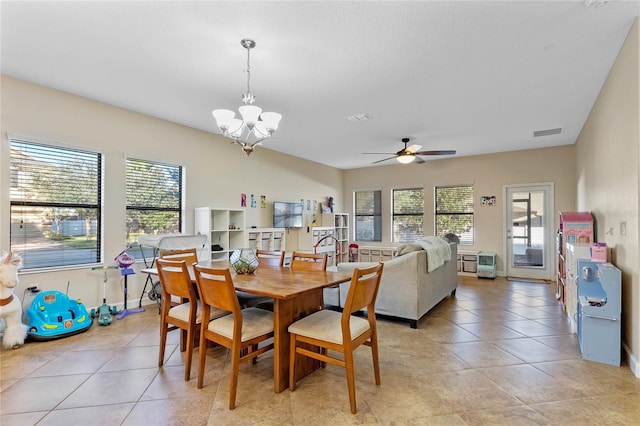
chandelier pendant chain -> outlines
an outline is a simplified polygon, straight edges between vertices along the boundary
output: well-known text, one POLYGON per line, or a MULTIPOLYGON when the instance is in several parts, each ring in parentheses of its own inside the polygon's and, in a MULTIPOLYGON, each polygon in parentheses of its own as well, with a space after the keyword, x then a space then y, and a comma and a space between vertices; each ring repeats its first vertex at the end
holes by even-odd
POLYGON ((255 96, 251 93, 250 84, 251 73, 250 60, 250 52, 253 47, 255 47, 255 42, 246 39, 242 41, 242 45, 247 49, 247 66, 246 70, 247 76, 247 91, 242 98, 245 104, 253 104, 255 101, 255 96))

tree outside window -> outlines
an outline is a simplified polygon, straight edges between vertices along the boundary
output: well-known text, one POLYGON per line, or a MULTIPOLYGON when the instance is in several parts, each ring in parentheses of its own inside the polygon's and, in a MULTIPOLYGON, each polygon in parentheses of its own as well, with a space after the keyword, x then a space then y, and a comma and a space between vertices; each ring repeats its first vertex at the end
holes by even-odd
POLYGON ((181 232, 182 217, 183 169, 179 166, 144 160, 130 158, 126 159, 126 240, 128 245, 136 249, 129 252, 132 256, 139 258, 143 256, 148 257, 153 256, 152 248, 145 248, 144 254, 138 247, 138 236, 143 235, 151 235, 181 232))
POLYGON ((460 185, 458 186, 435 187, 435 235, 442 237, 448 234, 453 234, 458 236, 461 245, 474 245, 474 220, 473 185, 460 185))
POLYGON ((370 190, 368 191, 355 191, 354 196, 355 226, 355 241, 382 241, 381 228, 381 190, 370 190))
POLYGON ((423 188, 412 188, 410 189, 399 189, 393 190, 392 196, 393 212, 392 222, 393 232, 393 242, 406 243, 414 241, 424 236, 424 195, 423 188))
POLYGON ((10 137, 10 165, 11 181, 10 194, 11 216, 10 239, 11 250, 22 257, 24 270, 101 263, 102 167, 102 155, 98 153, 22 140, 10 137))

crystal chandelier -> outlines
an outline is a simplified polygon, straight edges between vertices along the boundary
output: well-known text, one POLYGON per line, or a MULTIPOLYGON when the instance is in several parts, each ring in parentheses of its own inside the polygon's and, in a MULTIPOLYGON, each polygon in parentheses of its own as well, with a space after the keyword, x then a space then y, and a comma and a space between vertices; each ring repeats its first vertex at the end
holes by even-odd
POLYGON ((223 109, 216 109, 211 112, 216 121, 218 127, 224 136, 230 138, 236 143, 240 145, 247 156, 251 154, 256 146, 273 135, 273 133, 277 130, 281 115, 274 112, 262 112, 261 108, 253 104, 256 100, 250 89, 250 50, 256 46, 255 41, 250 39, 242 39, 241 44, 247 51, 247 91, 242 96, 244 105, 238 108, 242 119, 236 118, 234 111, 223 109))

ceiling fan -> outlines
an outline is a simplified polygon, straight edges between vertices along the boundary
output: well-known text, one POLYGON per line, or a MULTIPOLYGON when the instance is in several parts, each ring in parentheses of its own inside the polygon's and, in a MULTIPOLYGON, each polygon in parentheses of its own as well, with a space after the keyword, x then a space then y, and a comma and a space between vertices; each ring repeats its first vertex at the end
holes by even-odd
POLYGON ((395 158, 401 163, 406 164, 413 162, 418 163, 423 163, 426 161, 418 156, 422 155, 426 156, 437 155, 452 155, 456 154, 456 150, 439 150, 419 151, 423 146, 414 144, 410 146, 406 146, 410 142, 410 138, 403 138, 404 148, 394 154, 392 153, 362 153, 364 154, 393 155, 393 157, 389 157, 384 159, 373 162, 372 164, 375 164, 395 158))

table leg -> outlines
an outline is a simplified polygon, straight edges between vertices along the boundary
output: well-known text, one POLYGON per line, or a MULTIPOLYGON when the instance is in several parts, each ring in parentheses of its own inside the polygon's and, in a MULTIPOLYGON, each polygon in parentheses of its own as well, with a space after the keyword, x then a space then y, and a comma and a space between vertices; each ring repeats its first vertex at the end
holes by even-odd
MULTIPOLYGON (((288 331, 288 326, 297 320, 321 309, 323 301, 323 295, 322 288, 311 293, 307 293, 300 297, 285 300, 279 299, 274 299, 274 391, 278 394, 289 387, 289 372, 290 338, 288 331)), ((319 361, 306 357, 300 357, 296 362, 296 372, 297 380, 309 374, 320 366, 319 361)))

